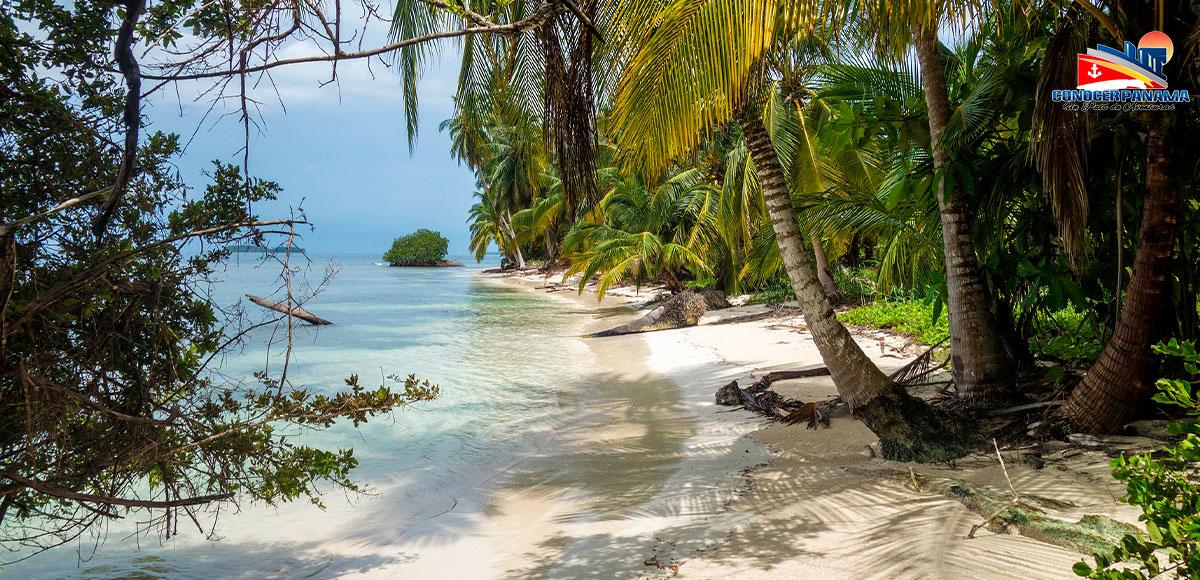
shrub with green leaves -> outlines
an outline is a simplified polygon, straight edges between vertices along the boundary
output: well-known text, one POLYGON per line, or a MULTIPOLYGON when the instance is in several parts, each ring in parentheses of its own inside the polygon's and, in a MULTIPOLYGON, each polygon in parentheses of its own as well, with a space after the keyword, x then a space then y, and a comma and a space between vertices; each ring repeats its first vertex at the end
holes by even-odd
POLYGON ((1156 345, 1155 352, 1181 359, 1188 378, 1158 380, 1155 401, 1161 404, 1179 407, 1186 411, 1186 418, 1171 423, 1169 432, 1182 438, 1159 452, 1118 458, 1113 461, 1115 478, 1126 483, 1126 502, 1142 509, 1141 519, 1146 524, 1145 536, 1126 536, 1113 553, 1096 555, 1094 567, 1083 560, 1073 567, 1076 575, 1099 579, 1145 579, 1173 574, 1179 577, 1200 577, 1200 473, 1200 399, 1196 399, 1196 388, 1200 383, 1200 357, 1193 342, 1172 340, 1168 343, 1156 345))
POLYGON ((912 336, 917 342, 930 345, 938 344, 949 337, 948 319, 944 310, 936 303, 920 300, 881 300, 844 312, 838 313, 837 318, 847 325, 889 329, 912 336))
POLYGON ((1037 315, 1033 332, 1029 337, 1029 347, 1030 351, 1044 358, 1048 358, 1086 367, 1099 356, 1105 342, 1101 325, 1093 318, 1069 305, 1067 308, 1037 315))
POLYGON ((427 229, 419 229, 412 233, 395 239, 390 249, 384 254, 383 259, 392 264, 401 265, 439 262, 445 259, 448 248, 448 240, 438 232, 427 229))
MULTIPOLYGON (((340 421, 355 426, 407 404, 436 397, 437 385, 396 374, 374 386, 351 375, 343 384, 302 387, 270 356, 255 375, 227 375, 221 361, 255 336, 248 332, 259 327, 292 343, 291 325, 271 314, 264 320, 212 297, 227 258, 235 246, 273 247, 294 237, 303 220, 261 219, 254 208, 277 197, 280 185, 244 173, 239 166, 215 161, 201 188, 189 188, 179 173, 184 148, 179 136, 153 131, 127 97, 131 87, 112 71, 117 20, 137 31, 129 38, 138 51, 160 47, 136 20, 124 3, 0 1, 0 247, 0 545, 6 565, 59 545, 100 546, 111 522, 124 519, 139 536, 156 530, 168 539, 192 524, 202 536, 220 535, 217 520, 237 506, 273 505, 305 498, 320 506, 323 493, 362 490, 353 473, 358 461, 350 448, 333 448, 296 434, 325 429, 340 421), (137 155, 127 174, 119 167, 126 152, 137 155), (133 127, 123 111, 132 104, 133 127), (122 144, 132 138, 137 147, 127 151, 122 144)), ((229 11, 210 2, 151 2, 147 26, 163 28, 178 23, 199 41, 224 35, 231 21, 211 14, 270 20, 266 13, 229 11)), ((280 263, 281 278, 299 270, 280 263)))
POLYGON ((877 274, 865 268, 852 268, 841 265, 835 265, 833 272, 833 277, 836 285, 846 300, 852 303, 864 303, 879 295, 878 289, 875 281, 877 274))
POLYGON ((790 282, 786 275, 782 275, 769 278, 759 291, 751 294, 748 302, 754 304, 768 304, 775 305, 790 301, 795 300, 795 295, 790 282))

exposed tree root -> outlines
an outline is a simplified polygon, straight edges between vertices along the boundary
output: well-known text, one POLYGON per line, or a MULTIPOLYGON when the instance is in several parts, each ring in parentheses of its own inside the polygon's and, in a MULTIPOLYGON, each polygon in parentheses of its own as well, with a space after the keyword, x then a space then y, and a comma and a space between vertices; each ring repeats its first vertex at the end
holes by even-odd
MULTIPOLYGON (((917 381, 938 370, 942 365, 934 364, 933 355, 936 346, 890 375, 897 386, 886 393, 849 410, 880 438, 880 451, 884 459, 925 463, 949 461, 983 448, 984 441, 974 417, 941 408, 908 393, 903 387, 905 381, 917 381)), ((719 389, 716 397, 718 404, 741 405, 746 409, 789 424, 805 422, 810 430, 822 425, 828 427, 831 414, 836 410, 847 408, 840 398, 811 403, 785 398, 769 388, 774 381, 829 375, 829 370, 823 366, 818 368, 768 373, 748 388, 743 390, 735 380, 719 389)))
POLYGON ((750 386, 748 390, 755 393, 766 391, 775 382, 779 381, 830 375, 830 370, 826 367, 822 366, 808 369, 790 370, 768 372, 757 381, 750 386))
MULTIPOLYGON (((969 417, 937 408, 897 387, 891 392, 851 409, 852 413, 880 437, 880 448, 884 458, 902 461, 935 462, 951 460, 981 448, 982 441, 969 417)), ((723 405, 736 405, 769 418, 789 424, 805 423, 811 429, 829 425, 831 416, 836 410, 848 408, 841 398, 812 402, 788 399, 769 388, 776 381, 829 375, 826 366, 807 369, 777 371, 766 374, 748 388, 742 389, 736 380, 717 389, 716 402, 723 405)))
POLYGON ((936 407, 922 399, 912 396, 902 389, 896 388, 852 409, 853 415, 865 423, 880 439, 880 447, 883 458, 900 461, 914 461, 924 463, 949 461, 982 448, 983 440, 972 417, 936 407))

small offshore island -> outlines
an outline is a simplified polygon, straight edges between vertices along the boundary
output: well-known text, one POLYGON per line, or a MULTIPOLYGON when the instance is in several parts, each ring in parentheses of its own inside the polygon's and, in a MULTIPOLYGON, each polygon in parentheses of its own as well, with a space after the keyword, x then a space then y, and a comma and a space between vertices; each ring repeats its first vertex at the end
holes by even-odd
POLYGON ((448 249, 448 240, 438 232, 423 228, 395 239, 391 247, 383 256, 384 261, 395 267, 463 267, 461 262, 445 260, 448 249))

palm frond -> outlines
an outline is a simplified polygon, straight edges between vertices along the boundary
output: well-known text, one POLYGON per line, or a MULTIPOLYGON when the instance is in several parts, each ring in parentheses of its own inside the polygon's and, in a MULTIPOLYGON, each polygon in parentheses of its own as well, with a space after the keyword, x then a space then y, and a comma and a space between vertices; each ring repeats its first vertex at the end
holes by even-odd
POLYGON ((1074 55, 1086 48, 1087 19, 1079 10, 1073 3, 1062 19, 1047 47, 1037 86, 1032 143, 1032 150, 1043 177, 1044 186, 1051 196, 1051 203, 1065 248, 1077 268, 1085 254, 1085 230, 1089 208, 1088 203, 1086 155, 1089 126, 1087 115, 1066 110, 1049 100, 1050 90, 1055 87, 1074 85, 1076 72, 1074 55))
MULTIPOLYGON (((696 148, 711 130, 729 118, 746 97, 746 91, 754 70, 781 33, 803 16, 811 15, 811 11, 783 10, 785 3, 796 9, 809 3, 772 0, 676 0, 664 6, 642 29, 633 46, 637 47, 617 88, 613 103, 613 136, 628 154, 630 164, 651 180, 664 170, 671 160, 696 148)), ((634 6, 645 8, 644 2, 628 2, 634 6)))
MULTIPOLYGON (((417 85, 424 67, 428 64, 429 60, 437 55, 440 45, 432 42, 423 42, 405 46, 397 54, 397 67, 401 80, 406 132, 410 150, 415 144, 419 129, 418 102, 417 85)), ((442 31, 455 24, 458 19, 451 13, 437 8, 421 0, 396 0, 390 34, 393 41, 414 38, 442 31)))

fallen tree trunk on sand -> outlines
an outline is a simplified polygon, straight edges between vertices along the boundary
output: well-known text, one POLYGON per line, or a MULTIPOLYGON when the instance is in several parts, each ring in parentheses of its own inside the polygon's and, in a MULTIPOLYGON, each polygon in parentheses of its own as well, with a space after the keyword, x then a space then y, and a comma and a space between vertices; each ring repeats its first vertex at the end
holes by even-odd
POLYGON ((916 491, 939 494, 957 500, 970 510, 986 519, 979 525, 995 533, 1007 533, 1011 530, 1029 538, 1066 548, 1087 555, 1111 552, 1125 535, 1141 533, 1135 526, 1101 515, 1086 515, 1074 523, 1054 518, 1046 513, 1045 508, 1060 510, 1075 507, 1074 504, 1028 494, 1019 494, 1019 499, 1014 499, 1010 493, 991 486, 980 485, 956 479, 921 475, 911 471, 888 470, 888 475, 916 491))
POLYGON ((283 314, 287 314, 314 325, 330 325, 332 322, 316 316, 299 306, 289 307, 282 303, 270 300, 254 295, 246 294, 247 299, 255 304, 283 314))
POLYGON ((694 326, 698 323, 701 316, 708 310, 731 307, 723 291, 709 289, 688 290, 673 296, 641 318, 615 328, 590 335, 592 337, 605 337, 694 326))

